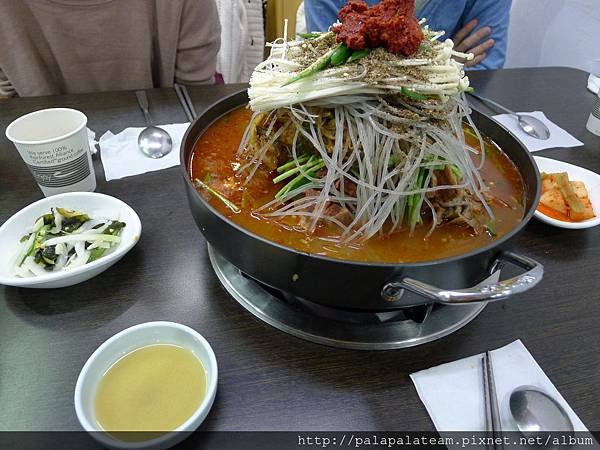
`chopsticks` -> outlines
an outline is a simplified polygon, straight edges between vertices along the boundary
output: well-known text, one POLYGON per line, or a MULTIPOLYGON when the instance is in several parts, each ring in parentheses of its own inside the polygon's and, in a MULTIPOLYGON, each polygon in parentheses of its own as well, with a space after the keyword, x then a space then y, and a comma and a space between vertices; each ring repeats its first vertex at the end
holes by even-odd
POLYGON ((186 86, 176 83, 173 85, 181 105, 189 121, 193 122, 197 116, 197 114, 188 92, 186 86))
POLYGON ((493 437, 493 449, 504 449, 502 438, 502 428, 500 418, 499 409, 494 378, 493 369, 490 352, 487 350, 482 359, 482 367, 484 394, 485 416, 486 431, 489 436, 493 437))

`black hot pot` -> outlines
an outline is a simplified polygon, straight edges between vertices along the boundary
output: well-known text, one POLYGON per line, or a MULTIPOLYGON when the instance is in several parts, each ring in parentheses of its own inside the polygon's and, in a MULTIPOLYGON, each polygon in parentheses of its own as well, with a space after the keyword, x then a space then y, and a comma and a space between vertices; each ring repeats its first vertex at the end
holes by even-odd
POLYGON ((540 174, 530 154, 512 134, 479 112, 473 111, 472 118, 479 129, 497 143, 519 168, 525 183, 526 212, 523 221, 509 233, 491 244, 462 255, 426 262, 400 264, 368 263, 340 260, 308 254, 271 242, 244 229, 220 214, 196 191, 190 178, 190 158, 196 141, 212 123, 230 111, 246 105, 248 101, 246 90, 241 90, 213 104, 196 119, 185 134, 181 148, 181 169, 193 218, 205 238, 216 251, 247 275, 267 285, 296 297, 330 307, 367 312, 380 312, 435 302, 445 304, 459 304, 506 299, 532 288, 543 278, 543 266, 530 258, 508 251, 510 242, 527 224, 533 215, 540 196, 540 174), (523 274, 504 281, 490 281, 506 262, 523 268, 523 274))

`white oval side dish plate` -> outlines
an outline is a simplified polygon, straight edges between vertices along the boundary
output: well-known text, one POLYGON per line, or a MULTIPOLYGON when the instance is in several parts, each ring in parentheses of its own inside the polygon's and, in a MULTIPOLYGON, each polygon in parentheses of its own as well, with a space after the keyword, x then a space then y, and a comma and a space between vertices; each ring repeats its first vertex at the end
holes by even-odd
POLYGON ((15 214, 0 226, 0 284, 18 287, 39 288, 57 288, 69 286, 85 281, 103 272, 122 258, 139 240, 141 233, 141 222, 137 214, 129 205, 118 199, 104 194, 89 192, 71 192, 45 198, 31 204, 15 214), (112 252, 96 260, 79 267, 63 270, 45 275, 22 278, 11 273, 11 267, 21 238, 40 216, 49 212, 51 207, 60 207, 83 212, 92 217, 104 217, 125 222, 126 226, 121 233, 121 241, 112 252))
POLYGON ((596 215, 594 218, 579 222, 566 222, 552 218, 542 213, 536 209, 534 216, 544 222, 557 227, 571 229, 580 229, 593 227, 600 224, 600 175, 587 169, 557 160, 538 156, 534 156, 535 160, 540 172, 552 173, 563 172, 567 173, 570 181, 580 181, 585 183, 592 206, 596 215))

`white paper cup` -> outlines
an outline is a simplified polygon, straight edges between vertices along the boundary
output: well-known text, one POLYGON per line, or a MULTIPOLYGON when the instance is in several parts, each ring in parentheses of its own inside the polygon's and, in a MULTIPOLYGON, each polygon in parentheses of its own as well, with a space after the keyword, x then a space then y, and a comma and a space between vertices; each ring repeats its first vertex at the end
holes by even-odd
POLYGON ((587 130, 599 136, 600 136, 600 91, 596 100, 595 105, 589 117, 588 121, 586 125, 587 130))
POLYGON ((96 187, 96 180, 90 152, 87 130, 87 117, 81 112, 73 109, 63 108, 51 108, 30 113, 13 121, 6 129, 6 136, 15 146, 46 197, 66 192, 85 191, 94 191, 96 187))

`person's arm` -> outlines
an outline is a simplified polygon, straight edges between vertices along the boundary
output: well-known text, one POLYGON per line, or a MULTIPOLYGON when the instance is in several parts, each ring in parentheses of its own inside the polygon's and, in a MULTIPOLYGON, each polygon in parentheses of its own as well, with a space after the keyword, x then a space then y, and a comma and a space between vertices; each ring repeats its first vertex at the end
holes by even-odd
POLYGON ((491 32, 491 28, 487 26, 478 29, 474 31, 478 24, 478 20, 474 19, 455 33, 453 40, 455 45, 454 49, 459 52, 466 53, 470 53, 474 55, 473 59, 464 61, 462 58, 455 58, 464 63, 467 68, 475 67, 481 63, 487 56, 487 52, 494 46, 495 42, 490 36, 491 32))
POLYGON ((0 98, 4 98, 9 97, 16 96, 16 92, 12 84, 1 68, 0 69, 0 98))
POLYGON ((452 37, 459 51, 476 53, 476 64, 469 68, 476 69, 498 69, 503 67, 506 53, 511 0, 469 0, 467 4, 462 19, 461 29, 452 37))
POLYGON ((308 32, 327 31, 330 26, 338 20, 337 14, 342 5, 345 4, 345 0, 304 0, 305 13, 307 29, 308 32))
POLYGON ((183 6, 179 39, 175 67, 175 82, 189 85, 200 84, 213 84, 216 70, 217 55, 220 47, 220 24, 215 0, 185 0, 183 6))

